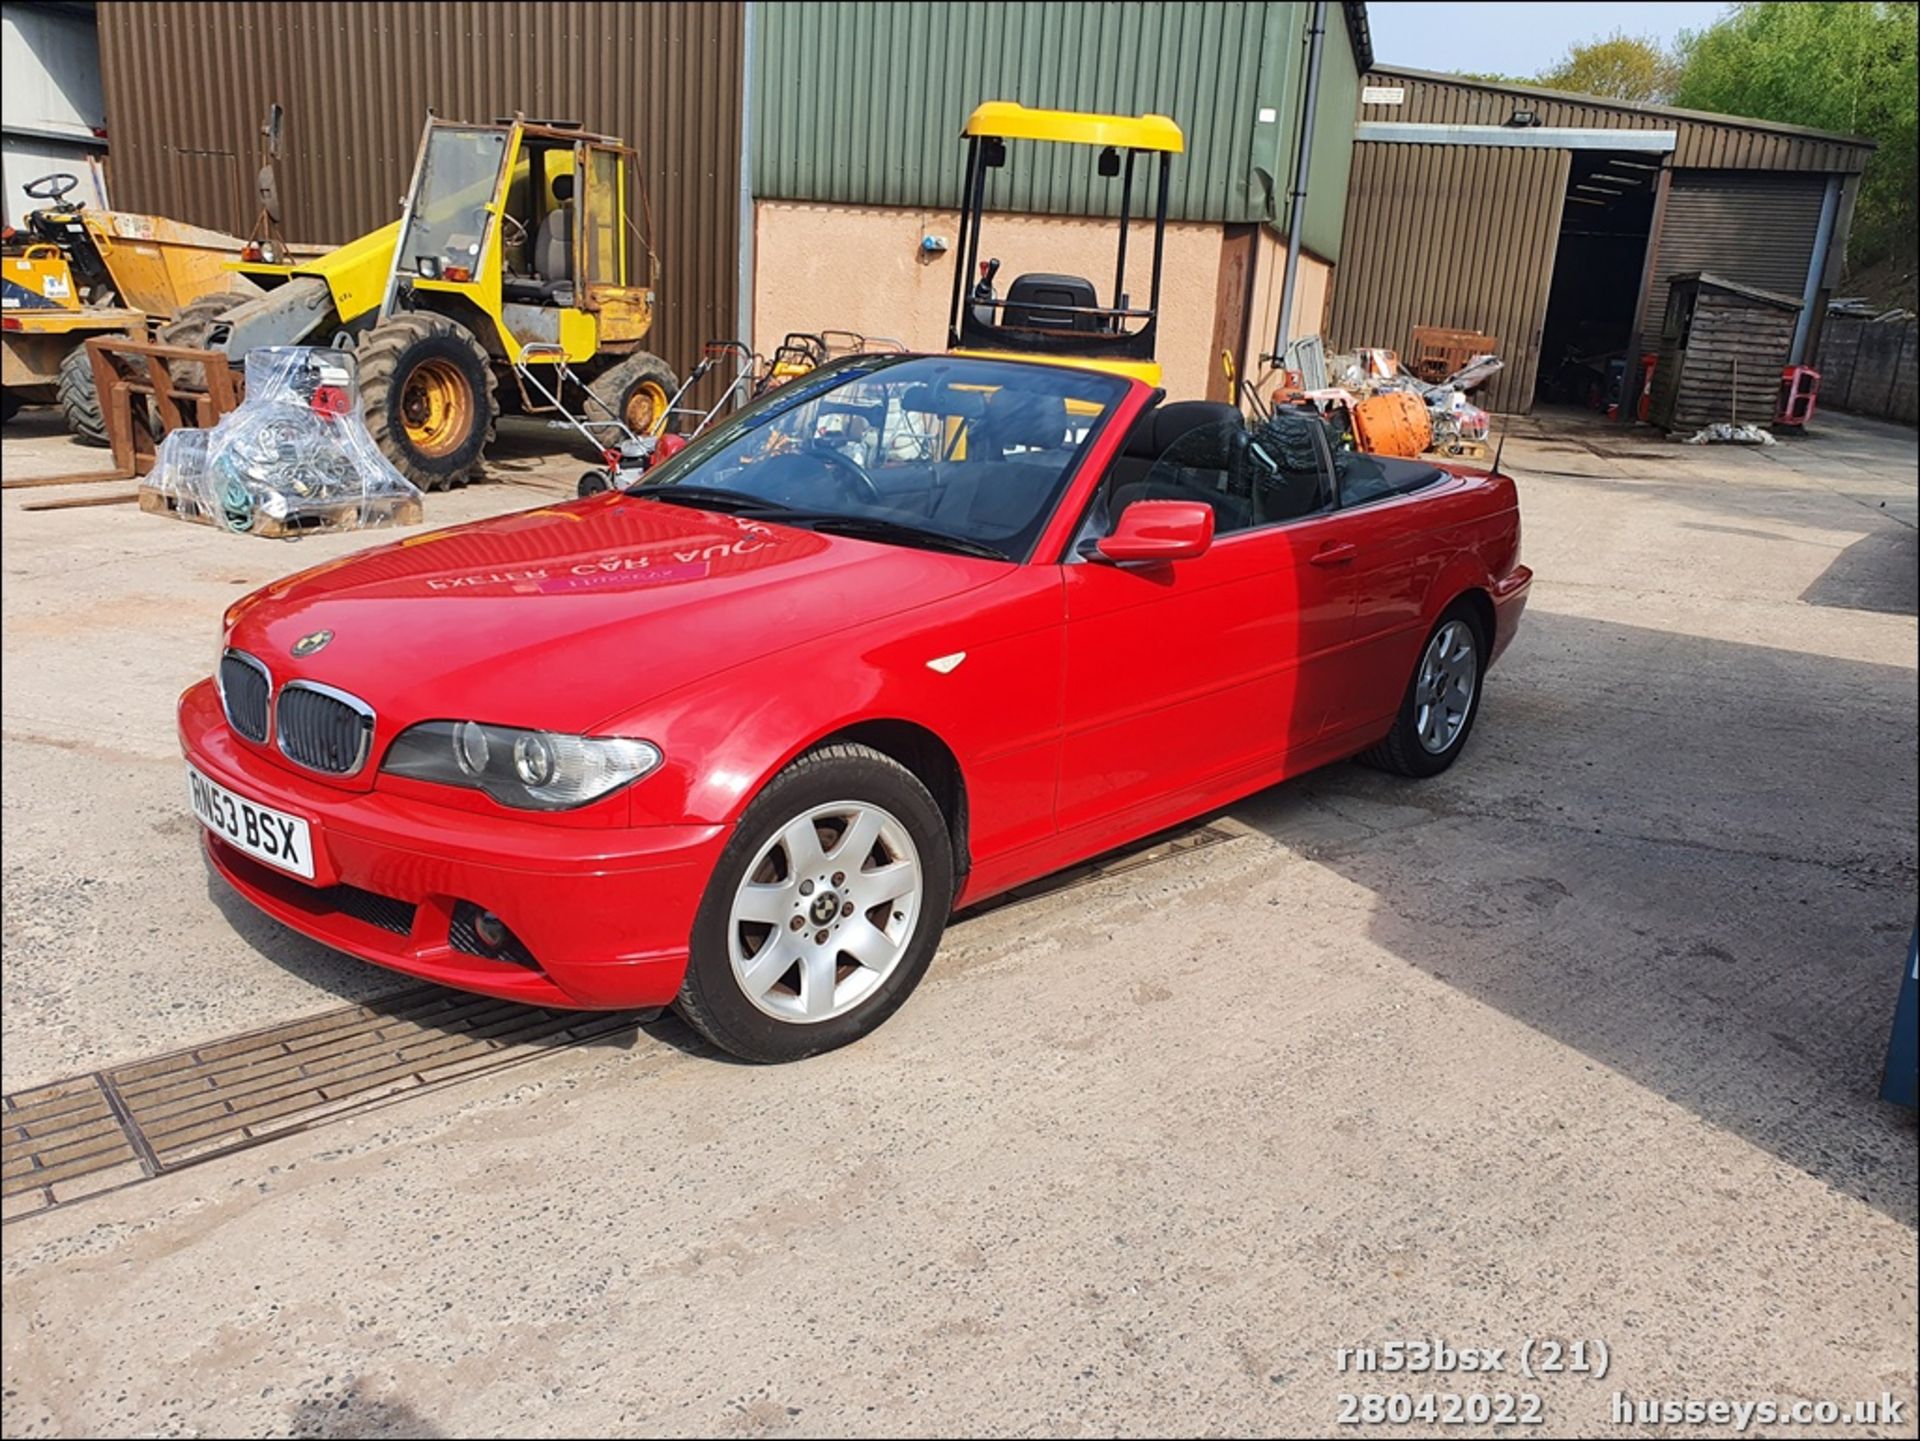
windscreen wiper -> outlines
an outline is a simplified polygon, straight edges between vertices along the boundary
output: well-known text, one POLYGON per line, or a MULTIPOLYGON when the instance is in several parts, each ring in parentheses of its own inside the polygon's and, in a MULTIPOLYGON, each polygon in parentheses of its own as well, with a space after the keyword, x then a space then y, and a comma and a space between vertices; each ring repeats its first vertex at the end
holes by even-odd
POLYGON ((770 514, 785 513, 785 508, 775 502, 741 492, 718 487, 679 484, 669 485, 652 485, 642 482, 625 489, 622 493, 631 497, 727 513, 770 514))
POLYGON ((985 543, 939 531, 876 517, 825 513, 788 512, 771 514, 768 518, 806 528, 856 539, 867 539, 993 560, 1011 561, 1006 552, 985 543))
POLYGON ((987 544, 935 530, 881 518, 793 508, 755 496, 723 488, 681 484, 652 486, 643 482, 622 491, 627 496, 719 512, 743 514, 801 528, 1000 561, 1012 560, 1006 552, 987 544))

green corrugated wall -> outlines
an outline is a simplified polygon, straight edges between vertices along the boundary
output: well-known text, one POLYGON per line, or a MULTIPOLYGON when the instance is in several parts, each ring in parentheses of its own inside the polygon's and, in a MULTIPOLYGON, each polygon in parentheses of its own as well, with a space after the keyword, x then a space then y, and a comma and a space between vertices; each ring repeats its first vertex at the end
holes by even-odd
MULTIPOLYGON (((963 172, 962 123, 975 104, 992 98, 1057 109, 1170 114, 1186 133, 1188 151, 1174 161, 1171 213, 1180 220, 1282 222, 1299 110, 1303 36, 1311 6, 1298 3, 886 3, 882 0, 810 0, 754 5, 753 189, 756 197, 956 209, 963 172)), ((1304 245, 1329 260, 1337 257, 1359 83, 1340 5, 1328 6, 1328 32, 1304 245)), ((1060 214, 1114 214, 1118 183, 1097 177, 1091 148, 1014 145, 1008 167, 990 178, 988 202, 992 208, 1060 214)))
MULTIPOLYGON (((1337 3, 1328 6, 1314 134, 1302 242, 1308 250, 1329 260, 1338 260, 1354 146, 1354 121, 1359 112, 1361 80, 1350 36, 1337 3)), ((1290 143, 1286 154, 1291 164, 1292 150, 1290 143)))

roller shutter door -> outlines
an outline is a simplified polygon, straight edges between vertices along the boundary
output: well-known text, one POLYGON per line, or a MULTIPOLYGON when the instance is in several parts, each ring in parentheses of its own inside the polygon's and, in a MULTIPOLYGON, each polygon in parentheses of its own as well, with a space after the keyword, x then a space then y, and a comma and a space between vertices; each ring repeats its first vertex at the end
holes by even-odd
POLYGON ((1797 299, 1802 295, 1816 237, 1827 181, 1825 175, 1705 170, 1675 170, 1658 243, 1654 275, 1641 321, 1642 336, 1657 338, 1667 299, 1668 282, 1673 275, 1700 271, 1797 299))

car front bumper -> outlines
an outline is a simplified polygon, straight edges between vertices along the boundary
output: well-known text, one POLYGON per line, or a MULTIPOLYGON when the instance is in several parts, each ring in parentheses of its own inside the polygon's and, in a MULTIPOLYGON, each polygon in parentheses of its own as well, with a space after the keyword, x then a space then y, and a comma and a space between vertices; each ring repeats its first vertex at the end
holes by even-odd
POLYGON ((728 828, 708 825, 578 828, 472 812, 377 791, 349 792, 295 773, 240 742, 228 727, 211 679, 185 691, 178 706, 179 737, 186 759, 209 778, 256 802, 307 819, 316 873, 311 883, 281 872, 203 830, 207 854, 220 874, 254 906, 302 934, 375 964, 456 988, 538 1005, 590 1009, 664 1006, 676 997, 683 977, 694 916, 728 828), (476 909, 494 913, 519 941, 490 952, 475 936, 470 917, 476 909))

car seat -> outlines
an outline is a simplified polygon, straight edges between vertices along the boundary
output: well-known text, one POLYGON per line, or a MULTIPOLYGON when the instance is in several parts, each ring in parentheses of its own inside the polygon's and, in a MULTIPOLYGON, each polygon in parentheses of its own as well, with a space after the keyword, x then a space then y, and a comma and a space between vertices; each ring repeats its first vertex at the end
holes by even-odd
POLYGON ((574 178, 569 174, 561 174, 551 182, 554 202, 542 220, 535 237, 531 252, 535 278, 502 277, 503 298, 521 303, 542 304, 561 304, 573 287, 572 237, 574 178))

